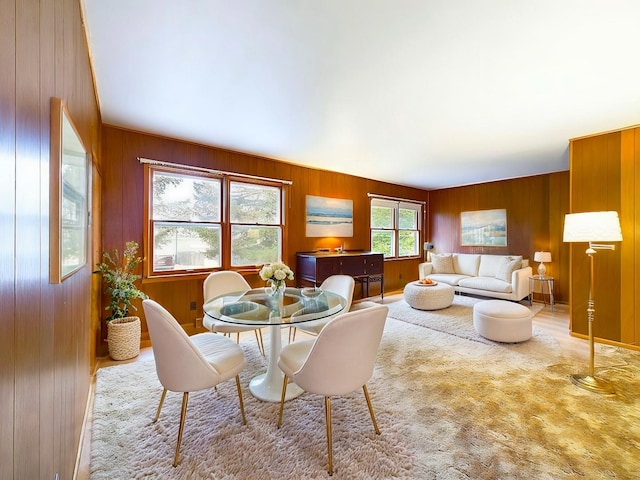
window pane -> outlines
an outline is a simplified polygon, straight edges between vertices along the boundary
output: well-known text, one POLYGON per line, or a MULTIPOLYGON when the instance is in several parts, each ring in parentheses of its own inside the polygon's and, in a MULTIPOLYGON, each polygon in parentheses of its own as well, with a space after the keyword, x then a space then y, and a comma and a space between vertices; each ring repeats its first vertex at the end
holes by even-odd
POLYGON ((399 231, 399 256, 414 256, 418 255, 418 231, 399 231))
POLYGON ((413 209, 407 209, 399 208, 399 229, 410 229, 414 230, 418 228, 418 212, 413 209))
POLYGON ((233 223, 242 223, 280 225, 280 188, 276 187, 235 182, 230 182, 230 221, 233 223))
POLYGON ((280 227, 262 226, 246 226, 232 225, 231 232, 231 266, 257 265, 268 263, 276 262, 280 260, 280 254, 281 232, 280 227))
POLYGON ((395 251, 394 244, 394 231, 379 231, 372 231, 371 236, 371 251, 379 253, 383 253, 385 257, 389 257, 394 256, 395 251))
POLYGON ((153 220, 203 222, 220 222, 220 191, 220 180, 196 176, 191 176, 155 171, 153 175, 152 189, 153 195, 152 216, 153 220))
POLYGON ((189 225, 155 222, 154 227, 154 252, 153 272, 180 270, 189 270, 207 268, 216 268, 221 266, 220 256, 221 248, 221 243, 220 227, 216 225, 198 224, 189 225))
POLYGON ((371 205, 371 228, 393 228, 394 222, 394 209, 392 208, 371 205))

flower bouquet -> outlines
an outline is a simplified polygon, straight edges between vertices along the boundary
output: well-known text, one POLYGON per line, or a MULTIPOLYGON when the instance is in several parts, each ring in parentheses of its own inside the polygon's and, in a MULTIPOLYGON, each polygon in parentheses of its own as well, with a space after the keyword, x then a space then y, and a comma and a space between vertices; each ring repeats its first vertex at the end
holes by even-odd
POLYGON ((284 290, 285 286, 285 280, 293 280, 294 276, 293 271, 285 264, 281 262, 277 262, 263 266, 259 273, 261 279, 270 283, 273 293, 284 290))

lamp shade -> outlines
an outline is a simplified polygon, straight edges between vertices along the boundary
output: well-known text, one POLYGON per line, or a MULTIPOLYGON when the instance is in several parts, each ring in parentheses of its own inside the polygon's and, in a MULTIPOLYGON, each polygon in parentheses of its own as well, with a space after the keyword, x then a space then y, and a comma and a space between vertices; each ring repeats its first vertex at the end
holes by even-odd
POLYGON ((563 242, 583 242, 622 241, 622 236, 618 213, 614 211, 602 211, 600 212, 588 212, 568 214, 565 217, 563 237, 563 242))
POLYGON ((549 252, 539 251, 541 252, 535 252, 534 255, 534 261, 539 262, 547 262, 547 263, 551 262, 551 253, 549 252))

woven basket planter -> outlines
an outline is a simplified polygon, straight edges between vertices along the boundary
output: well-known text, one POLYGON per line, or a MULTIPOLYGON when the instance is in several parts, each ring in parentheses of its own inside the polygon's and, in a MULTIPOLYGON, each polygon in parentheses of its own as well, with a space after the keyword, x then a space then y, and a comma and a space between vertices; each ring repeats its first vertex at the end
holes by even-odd
POLYGON ((131 316, 112 320, 108 323, 108 330, 107 337, 110 357, 115 360, 125 360, 133 358, 139 355, 140 349, 141 326, 139 317, 135 316, 131 316))

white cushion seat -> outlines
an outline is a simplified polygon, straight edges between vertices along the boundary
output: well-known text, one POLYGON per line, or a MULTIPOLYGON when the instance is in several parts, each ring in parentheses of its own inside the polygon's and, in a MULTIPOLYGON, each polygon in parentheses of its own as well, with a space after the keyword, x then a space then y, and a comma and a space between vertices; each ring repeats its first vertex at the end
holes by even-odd
POLYGON ((489 292, 493 292, 512 293, 512 284, 493 277, 476 276, 478 277, 470 277, 460 280, 457 285, 464 287, 485 290, 489 292))
POLYGON ((431 274, 427 277, 439 283, 445 283, 453 286, 457 286, 462 281, 471 277, 467 275, 457 274, 431 274))
POLYGON ((455 292, 453 287, 444 283, 439 283, 435 285, 431 285, 425 286, 414 283, 408 283, 404 289, 404 300, 413 308, 423 310, 435 310, 449 307, 453 301, 455 292))
POLYGON ((480 335, 485 338, 499 342, 510 343, 522 342, 530 339, 532 335, 532 318, 531 311, 526 307, 514 302, 499 300, 487 300, 475 304, 473 308, 473 323, 475 331, 480 335))

